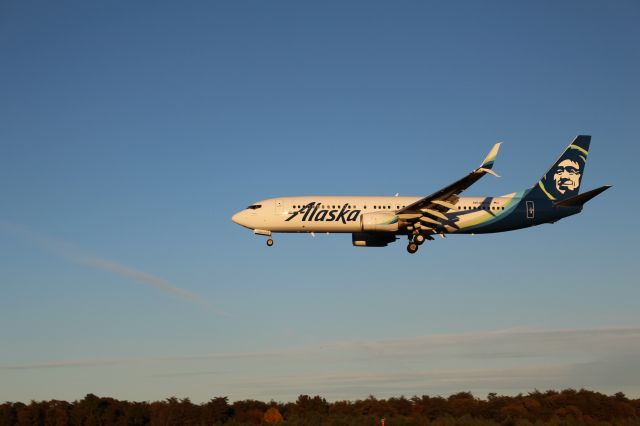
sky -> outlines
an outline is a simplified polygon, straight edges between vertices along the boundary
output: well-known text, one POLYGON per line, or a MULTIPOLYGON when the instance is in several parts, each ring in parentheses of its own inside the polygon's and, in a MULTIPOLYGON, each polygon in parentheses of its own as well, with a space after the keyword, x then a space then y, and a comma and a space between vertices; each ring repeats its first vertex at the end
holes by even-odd
POLYGON ((481 396, 573 387, 640 397, 640 297, 638 251, 638 120, 640 116, 640 3, 633 1, 444 2, 328 1, 240 1, 228 2, 169 2, 3 1, 0 8, 0 401, 80 399, 88 393, 143 402, 176 396, 202 402, 214 397, 289 401, 301 394, 320 395, 330 400, 470 392, 481 396), (582 183, 583 190, 611 183, 614 187, 589 203, 583 213, 555 223, 509 233, 449 237, 424 244, 416 255, 408 254, 403 240, 383 249, 351 247, 350 235, 276 235, 273 248, 229 218, 256 200, 289 195, 428 195, 475 169, 495 142, 504 142, 494 168, 502 177, 487 176, 464 194, 501 195, 531 187, 577 134, 592 134, 589 162, 582 183))

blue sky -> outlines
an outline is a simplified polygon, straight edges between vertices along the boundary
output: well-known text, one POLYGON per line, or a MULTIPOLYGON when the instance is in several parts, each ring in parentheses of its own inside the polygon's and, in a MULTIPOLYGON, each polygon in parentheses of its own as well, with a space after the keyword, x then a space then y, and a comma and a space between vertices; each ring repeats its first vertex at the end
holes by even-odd
POLYGON ((0 400, 77 399, 89 392, 142 401, 177 396, 203 402, 214 396, 290 400, 302 393, 319 394, 331 399, 471 391, 481 395, 573 386, 640 396, 640 321, 637 250, 638 168, 637 122, 640 115, 640 7, 637 2, 372 2, 76 2, 33 2, 3 2, 0 6, 0 290, 0 400), (576 134, 594 135, 582 188, 611 184, 615 187, 590 203, 584 213, 558 223, 511 233, 477 236, 456 236, 424 245, 417 255, 409 256, 402 241, 385 249, 353 248, 349 235, 278 235, 273 249, 229 220, 232 214, 260 198, 302 194, 427 195, 475 168, 495 141, 504 141, 495 168, 503 178, 487 177, 468 191, 468 195, 499 195, 532 186, 576 134))

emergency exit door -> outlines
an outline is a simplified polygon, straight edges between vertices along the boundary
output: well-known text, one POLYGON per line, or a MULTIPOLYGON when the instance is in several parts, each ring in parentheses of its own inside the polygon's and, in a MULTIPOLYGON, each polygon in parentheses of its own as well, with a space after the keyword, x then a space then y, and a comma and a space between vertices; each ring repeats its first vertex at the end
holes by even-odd
POLYGON ((535 212, 534 201, 526 201, 526 215, 527 219, 534 219, 535 212))

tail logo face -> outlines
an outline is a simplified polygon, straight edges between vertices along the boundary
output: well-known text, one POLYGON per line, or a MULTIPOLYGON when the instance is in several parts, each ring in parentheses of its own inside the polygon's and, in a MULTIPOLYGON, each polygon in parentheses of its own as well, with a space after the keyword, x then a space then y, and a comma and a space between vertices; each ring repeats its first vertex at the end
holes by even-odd
POLYGON ((547 172, 539 182, 537 186, 548 199, 553 201, 562 200, 578 194, 587 159, 590 140, 590 136, 578 136, 567 148, 556 162, 547 172))
POLYGON ((582 172, 581 172, 584 160, 581 165, 578 161, 574 161, 570 159, 567 159, 560 161, 556 167, 553 177, 555 184, 556 191, 563 196, 568 190, 571 194, 579 189, 582 172))

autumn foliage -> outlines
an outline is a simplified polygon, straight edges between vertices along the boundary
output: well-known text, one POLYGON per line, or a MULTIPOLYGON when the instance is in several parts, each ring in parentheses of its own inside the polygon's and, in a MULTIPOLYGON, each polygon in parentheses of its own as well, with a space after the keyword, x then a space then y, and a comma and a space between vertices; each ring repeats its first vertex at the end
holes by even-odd
POLYGON ((621 393, 609 396, 594 391, 569 389, 562 391, 535 391, 525 395, 502 396, 492 393, 484 399, 477 398, 469 392, 459 392, 448 397, 434 396, 394 397, 387 399, 378 399, 372 396, 362 400, 328 402, 320 396, 301 395, 295 402, 284 403, 272 401, 244 400, 230 403, 226 397, 216 397, 203 404, 194 404, 188 399, 169 398, 163 401, 147 402, 129 402, 89 394, 81 400, 72 402, 54 400, 28 403, 6 402, 0 405, 0 426, 17 425, 35 425, 50 426, 75 425, 79 426, 134 425, 169 426, 186 425, 306 425, 310 426, 341 425, 380 425, 383 417, 386 426, 401 425, 436 425, 443 426, 466 425, 622 425, 640 425, 640 399, 630 399, 621 393))

